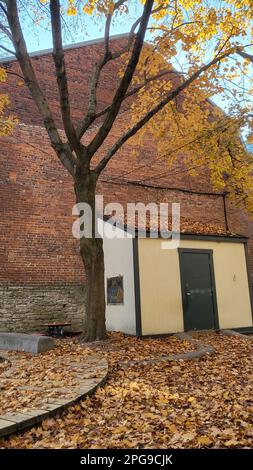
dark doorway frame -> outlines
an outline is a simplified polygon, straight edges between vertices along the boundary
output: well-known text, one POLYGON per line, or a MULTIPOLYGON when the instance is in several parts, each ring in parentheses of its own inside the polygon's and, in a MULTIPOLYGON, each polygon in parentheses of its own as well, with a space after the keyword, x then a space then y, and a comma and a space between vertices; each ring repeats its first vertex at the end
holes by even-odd
POLYGON ((219 321, 217 301, 216 287, 214 266, 213 259, 213 249, 207 249, 185 248, 178 248, 179 259, 180 277, 181 288, 182 302, 183 310, 184 332, 185 330, 185 314, 187 302, 185 291, 183 284, 183 267, 182 258, 184 253, 201 253, 209 255, 209 260, 211 284, 213 301, 214 328, 215 330, 219 330, 219 321))

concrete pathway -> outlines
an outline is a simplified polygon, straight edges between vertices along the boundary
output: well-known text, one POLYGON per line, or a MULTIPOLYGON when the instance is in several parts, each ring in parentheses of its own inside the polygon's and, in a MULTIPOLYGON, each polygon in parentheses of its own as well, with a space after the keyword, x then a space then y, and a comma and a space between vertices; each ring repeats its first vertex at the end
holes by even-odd
MULTIPOLYGON (((73 404, 91 394, 100 386, 105 382, 108 372, 108 364, 106 360, 100 356, 93 354, 86 357, 83 362, 64 359, 64 365, 66 369, 71 371, 75 378, 75 385, 69 386, 62 384, 59 388, 55 389, 57 397, 50 398, 45 394, 41 393, 41 399, 38 405, 36 400, 36 407, 31 404, 11 412, 0 414, 0 438, 33 426, 39 423, 46 418, 54 415, 62 411, 67 407, 73 404)), ((15 371, 18 360, 11 358, 11 367, 2 372, 0 376, 0 393, 3 386, 15 376, 15 371)), ((28 392, 33 392, 35 387, 27 385, 25 388, 28 392)), ((2 357, 9 361, 9 358, 0 352, 2 357)), ((17 392, 23 388, 17 385, 17 392)))
POLYGON ((173 361, 198 359, 206 355, 214 354, 215 350, 212 346, 208 346, 204 344, 200 341, 193 337, 190 333, 183 332, 181 333, 176 333, 175 336, 180 339, 184 341, 188 341, 190 343, 194 346, 194 350, 173 354, 167 356, 165 355, 156 357, 151 359, 135 360, 124 362, 126 361, 121 361, 120 364, 121 366, 130 367, 136 365, 152 365, 161 362, 173 361))
POLYGON ((229 330, 225 329, 226 330, 221 330, 221 334, 225 335, 226 336, 234 336, 243 338, 251 340, 253 339, 253 336, 251 335, 247 335, 233 330, 229 330))

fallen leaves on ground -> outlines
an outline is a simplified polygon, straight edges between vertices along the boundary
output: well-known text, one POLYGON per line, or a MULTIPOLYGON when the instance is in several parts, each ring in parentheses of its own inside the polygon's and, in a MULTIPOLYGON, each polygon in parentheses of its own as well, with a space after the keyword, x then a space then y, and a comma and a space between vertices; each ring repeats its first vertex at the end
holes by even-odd
POLYGON ((10 366, 9 360, 8 362, 4 357, 3 359, 0 355, 0 376, 1 374, 1 373, 6 371, 10 366))
POLYGON ((109 363, 109 376, 106 384, 92 396, 71 407, 58 417, 47 419, 38 427, 3 441, 0 446, 10 448, 162 448, 253 448, 253 405, 252 360, 253 342, 246 339, 212 334, 200 336, 203 343, 213 345, 217 354, 196 360, 165 362, 149 365, 136 365, 126 368, 121 365, 126 360, 179 352, 190 349, 189 344, 173 337, 156 340, 140 340, 113 333, 108 341, 89 348, 83 346, 83 351, 103 352, 109 363))
MULTIPOLYGON (((64 393, 64 398, 71 398, 73 394, 72 392, 77 382, 77 374, 85 375, 82 365, 87 357, 91 355, 92 351, 87 348, 84 349, 78 342, 75 346, 71 340, 62 341, 61 343, 58 339, 56 348, 42 354, 34 355, 23 352, 4 352, 10 362, 4 368, 0 369, 0 388, 1 392, 0 405, 0 414, 17 411, 25 411, 29 408, 39 408, 43 398, 56 398, 60 396, 64 393), (80 370, 78 367, 80 362, 80 370)), ((92 378, 92 373, 89 369, 89 377, 92 378)))

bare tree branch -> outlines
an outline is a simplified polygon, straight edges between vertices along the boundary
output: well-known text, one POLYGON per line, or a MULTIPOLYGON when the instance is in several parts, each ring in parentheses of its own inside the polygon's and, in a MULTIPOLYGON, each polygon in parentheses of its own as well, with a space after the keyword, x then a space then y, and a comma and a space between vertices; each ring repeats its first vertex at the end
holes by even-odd
POLYGON ((65 60, 62 41, 62 29, 61 25, 60 2, 59 0, 50 0, 50 10, 53 45, 53 55, 56 73, 58 87, 60 100, 60 106, 65 132, 70 144, 75 149, 77 156, 79 153, 80 147, 73 124, 70 107, 69 95, 67 78, 65 60))
POLYGON ((25 81, 32 96, 42 117, 52 146, 56 152, 59 159, 73 177, 75 173, 76 160, 70 150, 68 145, 64 144, 61 139, 55 124, 53 116, 45 97, 38 83, 28 52, 20 24, 16 0, 7 0, 7 17, 13 40, 13 45, 15 49, 17 58, 23 74, 25 81))
POLYGON ((104 141, 110 131, 120 109, 123 100, 133 77, 136 67, 138 63, 143 44, 147 26, 152 10, 154 0, 146 0, 143 11, 142 19, 140 23, 139 29, 134 42, 132 53, 118 88, 113 99, 111 108, 106 117, 104 122, 100 128, 96 135, 87 148, 88 157, 91 158, 104 141))
POLYGON ((0 48, 6 52, 12 55, 12 56, 16 56, 15 52, 9 49, 2 45, 0 45, 0 48))
MULTIPOLYGON (((112 54, 109 49, 110 29, 111 22, 114 12, 124 4, 126 0, 120 0, 115 3, 113 13, 107 15, 104 38, 105 50, 104 56, 94 65, 92 72, 89 86, 88 99, 88 109, 84 120, 79 123, 77 130, 77 134, 78 138, 82 138, 85 132, 89 127, 97 118, 102 116, 107 113, 111 110, 111 105, 106 108, 103 111, 96 114, 96 107, 97 103, 96 98, 96 92, 101 72, 103 68, 109 61, 117 59, 130 50, 133 41, 135 36, 135 29, 140 23, 142 16, 137 19, 133 24, 130 31, 127 45, 119 51, 112 54)), ((156 13, 161 10, 165 8, 164 5, 152 10, 151 14, 156 13)))
POLYGON ((161 101, 148 112, 130 129, 113 145, 104 158, 100 161, 95 170, 96 174, 100 174, 101 172, 106 166, 113 156, 125 142, 133 136, 157 113, 164 108, 164 106, 174 99, 185 89, 192 83, 204 72, 214 65, 230 55, 230 54, 235 51, 234 49, 229 51, 214 59, 207 64, 204 65, 180 85, 172 91, 161 101))
MULTIPOLYGON (((2 10, 6 17, 7 17, 7 12, 6 8, 2 5, 3 1, 1 1, 0 4, 0 9, 2 10)), ((5 1, 4 3, 6 3, 5 1)))
MULTIPOLYGON (((182 72, 178 72, 174 70, 165 70, 153 76, 148 78, 144 81, 136 86, 128 92, 126 94, 124 98, 124 100, 136 94, 142 89, 150 83, 166 75, 171 74, 182 75, 182 72)), ((111 105, 110 105, 105 108, 99 112, 95 114, 94 119, 94 120, 102 116, 111 110, 111 105)))
MULTIPOLYGON (((124 54, 130 51, 133 41, 135 37, 135 31, 137 27, 140 24, 142 17, 141 15, 133 24, 131 28, 129 33, 128 42, 126 46, 119 51, 113 54, 112 59, 116 59, 120 57, 124 54)), ((158 12, 163 9, 167 9, 172 8, 168 5, 166 6, 162 5, 156 8, 157 9, 152 10, 151 15, 158 12)), ((146 29, 152 29, 147 27, 146 29)))
POLYGON ((109 48, 110 30, 111 23, 113 16, 113 14, 127 1, 125 0, 119 0, 114 4, 112 13, 108 13, 107 15, 105 29, 105 39, 104 43, 105 47, 105 55, 108 56, 109 54, 109 48))
MULTIPOLYGON (((135 35, 135 31, 137 27, 140 24, 142 17, 141 15, 133 24, 129 32, 128 42, 126 46, 119 51, 118 51, 111 55, 113 60, 118 58, 122 56, 125 53, 130 51, 135 35)), ((162 5, 156 8, 157 9, 152 10, 151 14, 157 13, 158 12, 163 9, 167 9, 172 8, 168 5, 166 6, 162 5)), ((122 4, 124 3, 122 0, 122 4)), ((119 3, 121 2, 116 2, 119 3)))
POLYGON ((7 69, 5 69, 5 71, 7 74, 8 75, 12 75, 17 77, 24 81, 25 81, 23 76, 15 72, 11 71, 7 69))
POLYGON ((12 42, 12 36, 10 32, 6 26, 4 24, 0 23, 0 29, 12 42))
POLYGON ((107 60, 104 55, 103 58, 98 62, 96 62, 93 68, 89 85, 88 98, 88 107, 86 115, 83 121, 80 122, 77 128, 77 135, 80 140, 83 135, 90 125, 96 119, 95 116, 96 106, 97 102, 96 97, 96 91, 101 71, 107 60))
POLYGON ((89 83, 88 98, 88 107, 87 112, 84 119, 80 122, 77 128, 77 135, 80 140, 83 135, 88 128, 94 121, 96 119, 95 112, 96 114, 97 98, 96 93, 102 69, 110 60, 113 60, 117 57, 112 55, 109 48, 110 32, 110 28, 112 19, 114 12, 124 4, 126 0, 119 0, 114 6, 113 12, 108 14, 106 20, 104 38, 104 53, 100 60, 94 64, 91 75, 91 78, 89 83))
POLYGON ((245 59, 249 59, 253 64, 253 55, 250 54, 238 48, 237 53, 239 55, 245 59))

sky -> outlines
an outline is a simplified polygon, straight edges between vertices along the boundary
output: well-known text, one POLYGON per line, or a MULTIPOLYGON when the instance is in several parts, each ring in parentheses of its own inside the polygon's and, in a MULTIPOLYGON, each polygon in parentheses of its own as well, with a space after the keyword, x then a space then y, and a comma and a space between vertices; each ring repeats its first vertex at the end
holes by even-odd
MULTIPOLYGON (((73 18, 67 16, 68 22, 68 27, 64 28, 63 39, 65 45, 73 44, 80 42, 92 40, 103 37, 104 33, 104 21, 97 19, 95 24, 94 19, 80 12, 78 16, 73 18)), ((48 27, 48 19, 42 20, 39 26, 32 21, 34 18, 28 10, 24 16, 23 25, 23 31, 29 52, 33 52, 52 48, 52 40, 51 33, 48 27)), ((123 15, 122 18, 116 17, 111 26, 111 35, 123 34, 129 32, 134 21, 141 15, 142 7, 139 2, 133 2, 128 15, 123 15)), ((213 96, 213 101, 217 104, 223 107, 224 105, 217 96, 213 96)), ((146 39, 149 39, 149 33, 146 34, 146 39)), ((12 49, 12 45, 7 44, 9 48, 12 49)), ((7 55, 6 53, 2 53, 2 57, 7 55)), ((178 68, 176 63, 174 66, 178 68)))
MULTIPOLYGON (((70 28, 63 33, 63 40, 65 45, 73 44, 77 42, 87 41, 103 37, 104 33, 104 22, 98 19, 96 25, 93 20, 87 15, 80 13, 78 17, 73 18, 73 24, 71 24, 71 17, 68 18, 70 28), (75 27, 77 24, 79 20, 78 27, 75 27)), ((48 49, 52 48, 52 41, 51 34, 47 27, 47 22, 43 21, 40 26, 34 25, 34 27, 28 17, 27 21, 23 23, 24 34, 29 52, 34 52, 40 50, 48 49)), ((140 4, 134 2, 135 4, 130 10, 127 20, 125 15, 122 19, 117 18, 111 25, 111 35, 121 34, 129 32, 134 21, 140 15, 142 8, 140 4)))
MULTIPOLYGON (((52 48, 52 43, 51 32, 47 31, 40 28, 35 32, 27 27, 24 31, 29 52, 32 52, 40 50, 48 49, 52 48)), ((83 41, 87 41, 103 37, 103 30, 100 25, 95 25, 89 21, 86 27, 86 31, 82 31, 81 33, 74 32, 67 35, 65 34, 63 38, 65 45, 83 41)), ((125 25, 114 25, 111 31, 113 35, 128 32, 129 28, 125 25)))
MULTIPOLYGON (((67 28, 64 28, 63 37, 64 45, 74 44, 80 42, 92 40, 100 38, 104 36, 104 21, 97 19, 95 24, 93 19, 87 15, 80 12, 77 17, 72 18, 65 15, 64 18, 66 18, 68 22, 67 28)), ((22 27, 29 52, 33 52, 52 48, 52 38, 48 26, 48 18, 41 21, 39 25, 34 23, 34 16, 27 8, 27 10, 21 19, 22 27)), ((111 35, 123 34, 129 32, 134 21, 141 15, 142 7, 139 2, 133 2, 128 15, 121 18, 117 17, 111 25, 111 35)), ((0 49, 0 58, 11 55, 0 49)), ((4 42, 4 46, 12 50, 13 48, 10 43, 4 42)))

